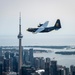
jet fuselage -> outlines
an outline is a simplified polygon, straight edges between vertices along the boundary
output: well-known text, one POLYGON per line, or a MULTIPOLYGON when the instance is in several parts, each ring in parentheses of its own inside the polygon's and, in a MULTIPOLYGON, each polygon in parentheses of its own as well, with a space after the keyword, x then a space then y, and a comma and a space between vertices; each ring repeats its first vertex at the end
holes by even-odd
MULTIPOLYGON (((46 28, 42 31, 39 33, 44 32, 49 32, 53 30, 58 30, 60 28, 52 27, 48 27, 46 28)), ((34 33, 38 28, 28 28, 27 31, 32 32, 34 33)))

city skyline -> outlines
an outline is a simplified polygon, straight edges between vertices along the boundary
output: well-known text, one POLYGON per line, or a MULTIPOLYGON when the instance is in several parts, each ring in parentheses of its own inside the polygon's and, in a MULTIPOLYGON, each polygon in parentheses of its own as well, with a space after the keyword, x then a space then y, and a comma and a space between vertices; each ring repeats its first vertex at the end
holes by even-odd
MULTIPOLYGON (((39 75, 51 75, 49 74, 54 75, 62 75, 60 74, 65 75, 75 75, 75 63, 74 63, 75 61, 69 62, 67 62, 75 59, 73 54, 73 57, 72 55, 70 56, 63 55, 63 56, 61 55, 61 57, 60 56, 60 54, 59 56, 58 54, 56 59, 56 57, 55 58, 50 56, 51 54, 52 52, 52 55, 55 56, 56 56, 54 52, 55 51, 51 52, 50 54, 50 52, 44 52, 44 51, 41 53, 41 49, 39 54, 38 51, 35 50, 30 48, 28 49, 24 49, 23 47, 23 52, 22 56, 23 60, 23 64, 21 68, 21 75, 26 75, 24 74, 29 75, 29 74, 32 75, 37 75, 38 72, 38 74, 39 75), (44 54, 45 53, 45 57, 44 55, 42 57, 42 53, 44 54), (63 61, 62 57, 63 59, 67 61, 63 61), (39 74, 40 73, 42 73, 43 71, 43 74, 39 74), (61 58, 62 59, 58 59, 60 58, 61 58), (48 55, 49 54, 49 57, 48 55), (61 62, 62 61, 64 62, 61 62)), ((0 53, 1 51, 0 60, 0 75, 12 75, 12 74, 16 75, 18 74, 18 70, 19 66, 18 67, 19 61, 18 63, 19 57, 19 52, 17 51, 17 47, 13 46, 10 46, 10 48, 7 46, 2 46, 4 47, 0 47, 0 53)), ((61 47, 58 47, 62 49, 62 45, 61 47)), ((64 47, 66 48, 68 47, 65 47, 64 45, 63 49, 64 47)), ((55 48, 54 46, 53 48, 55 48)))

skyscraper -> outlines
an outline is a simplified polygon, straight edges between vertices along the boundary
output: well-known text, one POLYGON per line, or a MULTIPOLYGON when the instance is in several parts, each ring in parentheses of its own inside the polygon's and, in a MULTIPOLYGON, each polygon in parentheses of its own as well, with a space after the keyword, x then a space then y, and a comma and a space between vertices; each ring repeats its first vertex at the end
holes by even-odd
POLYGON ((50 63, 49 62, 45 62, 45 75, 50 75, 50 63))
MULTIPOLYGON (((58 75, 67 75, 65 74, 64 73, 64 69, 63 68, 58 70, 58 75)), ((69 74, 68 73, 68 75, 69 75, 69 74)))
POLYGON ((29 60, 31 64, 32 67, 33 65, 33 49, 29 49, 29 60))
POLYGON ((0 56, 2 56, 2 47, 0 47, 0 56))
POLYGON ((3 70, 2 69, 2 63, 0 61, 0 75, 2 75, 3 70))
POLYGON ((50 65, 51 69, 51 75, 57 75, 57 61, 53 60, 55 61, 51 61, 51 67, 50 65))
POLYGON ((36 75, 31 73, 35 73, 35 69, 29 65, 23 65, 21 69, 21 75, 36 75))
POLYGON ((23 37, 21 33, 21 14, 20 12, 19 23, 19 32, 18 36, 19 42, 19 70, 18 70, 20 74, 20 70, 22 66, 22 39, 23 37))

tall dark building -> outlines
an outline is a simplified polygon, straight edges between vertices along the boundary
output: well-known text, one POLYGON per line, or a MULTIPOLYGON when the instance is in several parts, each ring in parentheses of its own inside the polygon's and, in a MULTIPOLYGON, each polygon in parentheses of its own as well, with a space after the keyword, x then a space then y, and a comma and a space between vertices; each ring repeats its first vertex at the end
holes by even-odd
POLYGON ((75 71, 71 74, 74 75, 75 75, 75 71))
POLYGON ((21 75, 33 75, 31 74, 35 72, 35 70, 29 65, 23 65, 21 69, 21 75))
POLYGON ((29 52, 29 60, 31 64, 32 67, 33 65, 33 49, 30 49, 29 52))
POLYGON ((59 69, 57 72, 58 75, 65 75, 64 69, 59 69))
POLYGON ((0 47, 0 56, 2 56, 2 47, 0 47))
POLYGON ((73 65, 71 65, 70 68, 71 75, 75 75, 75 66, 73 65))
POLYGON ((46 62, 50 63, 50 58, 47 57, 46 60, 46 62))
POLYGON ((40 57, 40 69, 44 69, 45 67, 45 61, 43 57, 40 57))
POLYGON ((9 72, 9 59, 4 59, 4 72, 9 72))
POLYGON ((2 63, 0 61, 0 75, 2 75, 3 70, 2 67, 2 63))
POLYGON ((16 57, 13 57, 13 70, 14 72, 18 72, 18 62, 16 57))
POLYGON ((63 68, 65 69, 65 75, 69 75, 69 68, 65 68, 67 67, 63 68))
POLYGON ((45 64, 45 75, 50 75, 50 64, 51 63, 47 62, 45 64))
POLYGON ((24 50, 23 53, 23 64, 28 64, 29 60, 29 51, 28 50, 24 50))
POLYGON ((8 59, 9 59, 10 53, 8 52, 5 53, 5 58, 8 59))
POLYGON ((14 57, 14 53, 12 52, 10 52, 10 59, 12 57, 13 58, 14 57))
POLYGON ((51 71, 51 75, 57 75, 57 61, 51 61, 51 67, 50 65, 51 71))
POLYGON ((38 57, 35 57, 34 60, 34 65, 35 69, 39 69, 40 67, 40 61, 38 57))

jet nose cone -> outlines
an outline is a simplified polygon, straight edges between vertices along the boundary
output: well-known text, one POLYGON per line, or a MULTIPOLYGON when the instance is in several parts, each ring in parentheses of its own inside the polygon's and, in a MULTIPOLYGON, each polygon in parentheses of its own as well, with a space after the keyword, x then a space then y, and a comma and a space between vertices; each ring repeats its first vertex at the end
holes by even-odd
POLYGON ((29 31, 29 28, 26 30, 29 31))
POLYGON ((30 32, 32 30, 29 28, 26 30, 30 32))

